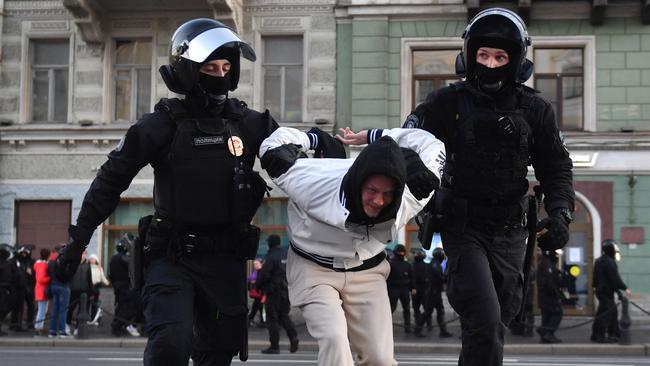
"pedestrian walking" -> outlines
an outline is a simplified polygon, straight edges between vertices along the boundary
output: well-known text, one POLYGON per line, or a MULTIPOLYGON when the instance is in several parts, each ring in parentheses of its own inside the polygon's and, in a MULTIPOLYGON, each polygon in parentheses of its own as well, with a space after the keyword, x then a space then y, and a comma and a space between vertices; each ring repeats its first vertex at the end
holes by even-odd
POLYGON ((253 270, 247 279, 249 296, 253 301, 248 317, 249 321, 249 325, 252 325, 257 314, 259 313, 259 319, 258 326, 262 327, 266 327, 266 316, 265 312, 266 296, 263 292, 257 285, 257 278, 262 267, 262 261, 256 258, 253 262, 253 270))
POLYGON ((316 128, 305 133, 295 129, 282 127, 263 142, 260 152, 262 166, 273 180, 289 196, 288 215, 288 232, 290 243, 287 261, 287 275, 291 305, 301 308, 310 335, 318 341, 318 365, 353 366, 352 352, 356 353, 356 365, 394 365, 392 320, 386 282, 391 267, 385 259, 385 246, 395 240, 398 230, 420 211, 431 196, 444 158, 442 144, 431 134, 415 129, 373 130, 356 133, 344 128, 342 142, 350 144, 368 144, 355 159, 346 159, 343 147, 330 135, 316 128), (315 150, 316 159, 301 159, 309 149, 315 150))
POLYGON ((70 336, 66 329, 67 313, 67 309, 69 305, 70 297, 70 289, 69 282, 65 281, 54 275, 56 273, 58 264, 56 260, 64 244, 62 244, 56 247, 54 254, 49 257, 47 275, 52 279, 50 285, 50 290, 52 295, 51 302, 52 304, 48 338, 52 338, 57 337, 62 338, 66 338, 70 336))
MULTIPOLYGON (((430 264, 425 262, 426 253, 422 250, 417 250, 415 253, 413 258, 414 262, 412 266, 413 270, 413 277, 415 288, 415 293, 411 296, 414 318, 414 322, 417 323, 422 316, 423 311, 425 307, 425 296, 429 286, 431 266, 430 264)), ((422 320, 426 323, 429 331, 432 330, 432 317, 429 316, 422 320)))
POLYGON ((598 305, 592 328, 591 341, 598 343, 617 343, 621 335, 618 320, 618 313, 617 306, 614 300, 614 294, 618 291, 623 291, 628 298, 631 296, 631 292, 620 276, 616 262, 617 252, 617 245, 615 241, 611 239, 603 240, 602 247, 602 254, 595 262, 593 269, 593 285, 596 297, 598 301, 598 305))

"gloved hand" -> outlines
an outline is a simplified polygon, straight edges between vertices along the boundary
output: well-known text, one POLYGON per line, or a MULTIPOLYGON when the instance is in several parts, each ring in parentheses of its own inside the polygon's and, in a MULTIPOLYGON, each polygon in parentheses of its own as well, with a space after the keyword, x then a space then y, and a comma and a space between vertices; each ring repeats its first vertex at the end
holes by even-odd
POLYGON ((406 163, 407 177, 406 183, 409 189, 415 198, 419 200, 426 198, 433 190, 438 188, 440 183, 438 178, 424 164, 417 153, 410 149, 406 148, 401 148, 406 163))
POLYGON ((569 224, 560 213, 558 210, 557 210, 550 213, 548 217, 540 221, 537 226, 536 230, 538 233, 538 246, 543 250, 554 250, 563 248, 567 243, 569 239, 569 224))
POLYGON ((343 143, 332 136, 328 132, 323 131, 316 127, 312 127, 307 133, 308 134, 314 133, 318 138, 318 145, 315 150, 314 155, 315 158, 346 158, 346 152, 343 146, 343 143))
POLYGON ((71 238, 69 242, 61 249, 56 260, 56 266, 55 275, 58 280, 63 283, 67 283, 75 273, 81 261, 81 257, 86 248, 86 244, 71 238))
POLYGON ((308 156, 301 150, 301 145, 291 144, 285 144, 269 150, 260 159, 262 168, 265 169, 271 178, 276 178, 283 174, 292 166, 298 158, 304 158, 308 156))

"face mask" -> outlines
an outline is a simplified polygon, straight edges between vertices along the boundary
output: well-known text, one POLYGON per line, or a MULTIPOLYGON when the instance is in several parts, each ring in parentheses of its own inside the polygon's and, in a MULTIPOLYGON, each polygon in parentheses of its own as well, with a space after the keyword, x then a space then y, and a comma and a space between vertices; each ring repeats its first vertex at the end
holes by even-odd
POLYGON ((227 95, 230 88, 230 77, 228 76, 221 77, 213 76, 206 74, 202 72, 199 72, 199 84, 203 90, 207 93, 214 95, 227 95))
POLYGON ((475 74, 478 86, 480 90, 488 94, 492 94, 496 93, 502 89, 508 80, 509 64, 504 65, 496 68, 490 68, 477 62, 475 74))

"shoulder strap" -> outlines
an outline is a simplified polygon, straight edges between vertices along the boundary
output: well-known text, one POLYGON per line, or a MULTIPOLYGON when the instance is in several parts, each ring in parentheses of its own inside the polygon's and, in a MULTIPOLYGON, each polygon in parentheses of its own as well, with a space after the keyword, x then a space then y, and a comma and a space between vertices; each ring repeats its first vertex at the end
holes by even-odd
POLYGON ((169 115, 171 119, 177 123, 187 118, 191 117, 189 112, 181 100, 177 98, 162 98, 156 105, 154 109, 157 111, 165 112, 169 115))

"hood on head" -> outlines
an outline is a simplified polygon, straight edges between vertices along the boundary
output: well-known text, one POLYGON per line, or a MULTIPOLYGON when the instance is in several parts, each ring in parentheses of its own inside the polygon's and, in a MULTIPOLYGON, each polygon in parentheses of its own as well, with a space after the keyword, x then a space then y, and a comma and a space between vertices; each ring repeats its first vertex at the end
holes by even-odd
POLYGON ((345 205, 350 213, 347 221, 358 224, 371 225, 387 221, 396 217, 401 201, 406 179, 406 167, 403 155, 398 144, 391 137, 385 136, 370 144, 361 151, 343 179, 343 188, 346 199, 345 205), (396 183, 394 198, 391 204, 385 207, 377 217, 371 218, 366 215, 362 205, 361 188, 366 179, 375 174, 381 174, 393 178, 396 183))

